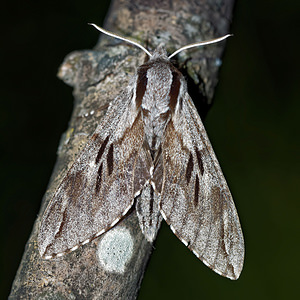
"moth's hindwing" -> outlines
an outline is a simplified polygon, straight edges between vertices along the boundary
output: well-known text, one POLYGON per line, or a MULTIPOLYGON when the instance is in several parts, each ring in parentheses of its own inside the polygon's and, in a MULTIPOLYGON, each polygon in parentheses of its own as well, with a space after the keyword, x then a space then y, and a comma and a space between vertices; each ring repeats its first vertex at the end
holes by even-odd
POLYGON ((160 206, 162 215, 173 231, 186 246, 200 259, 208 266, 216 272, 231 279, 237 279, 241 273, 244 257, 244 242, 239 220, 232 197, 203 125, 195 107, 191 101, 186 89, 186 85, 181 78, 182 83, 177 102, 182 102, 172 117, 166 128, 162 145, 163 167, 163 181, 160 206))

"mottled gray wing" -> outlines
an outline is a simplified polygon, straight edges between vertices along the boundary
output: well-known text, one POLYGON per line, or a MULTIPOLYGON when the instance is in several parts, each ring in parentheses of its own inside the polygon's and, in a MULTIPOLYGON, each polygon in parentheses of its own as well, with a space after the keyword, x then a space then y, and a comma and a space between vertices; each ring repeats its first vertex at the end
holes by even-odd
POLYGON ((47 258, 55 257, 74 250, 111 228, 125 215, 133 204, 135 195, 143 186, 148 178, 143 178, 135 182, 134 177, 135 166, 139 165, 139 172, 143 173, 145 177, 149 176, 149 164, 147 160, 147 153, 141 152, 144 139, 144 126, 140 112, 134 109, 132 97, 125 93, 111 105, 103 121, 97 128, 95 132, 63 180, 46 210, 43 217, 38 238, 39 250, 42 257, 47 258))
POLYGON ((237 279, 241 273, 244 257, 244 242, 238 215, 230 192, 218 162, 196 109, 186 93, 182 103, 181 109, 177 109, 166 127, 164 139, 162 143, 163 176, 161 196, 161 213, 173 231, 186 246, 200 259, 208 266, 216 272, 231 279, 237 279))

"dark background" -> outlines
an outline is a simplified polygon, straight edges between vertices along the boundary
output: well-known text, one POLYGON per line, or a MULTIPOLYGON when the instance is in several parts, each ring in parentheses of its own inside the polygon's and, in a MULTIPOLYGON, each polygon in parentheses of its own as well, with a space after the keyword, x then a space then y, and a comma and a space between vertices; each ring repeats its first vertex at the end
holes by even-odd
MULTIPOLYGON (((214 104, 205 121, 206 127, 233 194, 245 235, 246 253, 244 269, 239 281, 231 281, 216 274, 203 265, 172 233, 166 225, 162 227, 140 291, 140 299, 291 299, 299 296, 299 159, 299 105, 300 85, 298 73, 299 67, 299 1, 237 1, 231 32, 235 35, 228 40, 214 104)), ((65 56, 73 50, 92 48, 96 43, 99 34, 86 24, 90 22, 102 24, 110 1, 74 1, 16 1, 1 7, 1 98, 0 117, 1 139, 0 152, 1 167, 0 212, 1 239, 0 256, 0 298, 6 298, 21 259, 25 244, 29 236, 56 159, 56 151, 61 134, 66 130, 72 107, 72 89, 56 78, 57 69, 65 56)))

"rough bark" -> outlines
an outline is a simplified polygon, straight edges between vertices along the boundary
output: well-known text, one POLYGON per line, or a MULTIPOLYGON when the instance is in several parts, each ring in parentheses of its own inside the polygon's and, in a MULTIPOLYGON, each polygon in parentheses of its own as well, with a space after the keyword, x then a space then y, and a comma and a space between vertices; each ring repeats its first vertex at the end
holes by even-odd
MULTIPOLYGON (((152 245, 145 240, 139 228, 136 214, 134 210, 121 222, 115 226, 118 233, 128 229, 133 242, 133 249, 129 249, 130 238, 124 241, 122 247, 128 250, 118 254, 118 241, 112 246, 108 246, 108 251, 115 251, 121 261, 115 266, 115 270, 111 271, 100 262, 98 253, 105 234, 65 256, 51 260, 42 260, 38 251, 37 238, 41 217, 55 190, 78 153, 105 113, 108 104, 127 84, 136 67, 143 62, 145 55, 141 50, 102 35, 94 50, 74 52, 68 55, 60 68, 58 76, 65 82, 74 88, 75 105, 69 128, 62 137, 59 148, 57 162, 47 191, 43 199, 41 209, 28 242, 11 290, 10 299, 136 299, 144 272, 152 250, 152 245)), ((164 43, 169 53, 186 44, 224 35, 229 32, 233 0, 182 1, 178 0, 164 1, 148 1, 142 0, 134 1, 113 1, 104 27, 112 31, 136 40, 152 51, 159 43, 164 43)), ((220 59, 225 43, 186 51, 176 57, 178 66, 188 79, 189 91, 196 104, 201 104, 200 113, 203 117, 212 101, 213 94, 217 81, 217 74, 220 64, 220 59)), ((117 262, 107 262, 113 264, 117 262)))

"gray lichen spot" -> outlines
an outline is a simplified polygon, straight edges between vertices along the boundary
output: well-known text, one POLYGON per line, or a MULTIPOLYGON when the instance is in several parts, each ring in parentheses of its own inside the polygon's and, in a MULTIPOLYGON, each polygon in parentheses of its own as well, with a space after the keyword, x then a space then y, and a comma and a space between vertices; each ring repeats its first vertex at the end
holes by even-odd
POLYGON ((126 265, 130 260, 133 254, 133 239, 128 229, 123 227, 119 228, 115 228, 107 232, 101 241, 98 246, 97 253, 99 260, 100 264, 106 271, 111 272, 124 273, 126 265))

